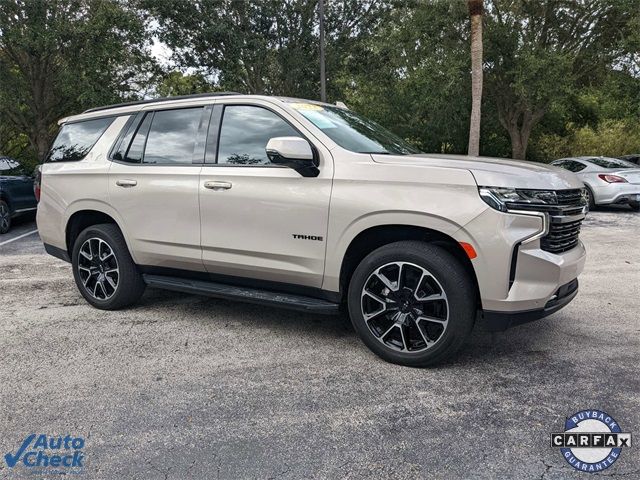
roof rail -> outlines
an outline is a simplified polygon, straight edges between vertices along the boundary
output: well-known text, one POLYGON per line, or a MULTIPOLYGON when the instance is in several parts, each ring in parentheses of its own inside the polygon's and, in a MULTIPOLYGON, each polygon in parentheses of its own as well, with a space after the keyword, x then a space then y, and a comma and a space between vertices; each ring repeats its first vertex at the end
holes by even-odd
POLYGON ((209 93, 203 93, 168 97, 164 97, 153 99, 135 101, 116 104, 100 107, 92 108, 85 111, 82 113, 87 113, 111 109, 121 107, 156 103, 164 101, 181 100, 186 99, 210 97, 234 95, 242 95, 237 92, 211 92, 209 93))

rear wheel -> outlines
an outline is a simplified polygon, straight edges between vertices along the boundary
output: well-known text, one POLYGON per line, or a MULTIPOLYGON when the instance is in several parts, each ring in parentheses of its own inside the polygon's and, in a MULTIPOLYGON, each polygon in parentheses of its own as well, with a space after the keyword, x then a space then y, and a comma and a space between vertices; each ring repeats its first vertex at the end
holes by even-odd
POLYGON ((72 262, 74 277, 78 288, 85 299, 92 305, 98 308, 108 310, 115 310, 135 303, 143 294, 146 286, 137 268, 130 255, 124 239, 118 227, 112 224, 99 224, 87 228, 80 233, 74 244, 72 255, 72 262))
POLYGON ((349 312, 354 327, 366 345, 380 357, 391 362, 409 366, 424 366, 441 362, 452 356, 466 340, 473 326, 476 310, 476 296, 475 289, 468 273, 458 260, 444 249, 427 243, 415 241, 401 241, 381 247, 367 256, 356 269, 350 283, 348 297, 349 312))
POLYGON ((640 202, 630 202, 629 205, 631 209, 637 212, 640 211, 640 202))
POLYGON ((4 234, 8 232, 11 227, 11 217, 9 208, 6 202, 0 200, 0 234, 4 234))

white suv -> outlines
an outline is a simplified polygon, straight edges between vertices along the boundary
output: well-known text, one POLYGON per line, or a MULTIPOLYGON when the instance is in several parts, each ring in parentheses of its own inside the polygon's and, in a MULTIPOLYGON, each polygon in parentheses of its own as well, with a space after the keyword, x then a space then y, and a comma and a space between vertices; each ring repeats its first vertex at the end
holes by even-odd
POLYGON ((232 94, 209 94, 109 106, 61 120, 62 127, 41 172, 41 196, 37 216, 40 235, 49 253, 72 263, 78 289, 91 305, 104 309, 118 309, 136 302, 148 286, 282 306, 316 313, 336 313, 345 305, 358 335, 376 353, 388 361, 418 366, 439 362, 460 348, 477 318, 495 330, 546 316, 570 302, 577 293, 577 278, 585 263, 585 250, 577 235, 586 210, 583 184, 570 172, 539 164, 485 158, 422 154, 397 136, 347 109, 308 100, 232 94))

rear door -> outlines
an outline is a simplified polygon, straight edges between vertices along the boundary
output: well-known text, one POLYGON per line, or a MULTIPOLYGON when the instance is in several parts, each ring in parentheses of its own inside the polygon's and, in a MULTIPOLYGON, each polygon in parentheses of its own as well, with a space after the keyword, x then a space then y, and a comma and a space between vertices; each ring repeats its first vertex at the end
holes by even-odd
POLYGON ((33 190, 33 179, 26 174, 23 167, 16 162, 0 158, 0 180, 2 183, 2 190, 10 197, 11 207, 14 213, 25 212, 31 210, 35 210, 36 202, 33 190))
POLYGON ((15 184, 16 196, 19 202, 19 207, 16 203, 16 209, 25 212, 35 210, 37 205, 33 189, 33 179, 25 174, 23 173, 15 180, 17 180, 15 184))
POLYGON ((213 113, 207 144, 206 162, 202 169, 199 188, 201 219, 201 236, 203 260, 208 273, 293 284, 319 288, 322 284, 330 197, 333 173, 333 160, 328 150, 316 140, 284 110, 268 102, 253 100, 251 104, 230 100, 218 100, 213 113), (299 136, 307 139, 318 153, 320 174, 316 177, 306 178, 290 168, 272 164, 266 154, 265 148, 270 137, 299 136))
POLYGON ((137 263, 144 265, 203 271, 200 241, 200 214, 198 200, 199 177, 204 157, 204 141, 212 107, 196 106, 191 107, 164 109, 148 109, 140 113, 120 142, 112 156, 112 165, 109 172, 109 187, 110 201, 120 216, 137 263))

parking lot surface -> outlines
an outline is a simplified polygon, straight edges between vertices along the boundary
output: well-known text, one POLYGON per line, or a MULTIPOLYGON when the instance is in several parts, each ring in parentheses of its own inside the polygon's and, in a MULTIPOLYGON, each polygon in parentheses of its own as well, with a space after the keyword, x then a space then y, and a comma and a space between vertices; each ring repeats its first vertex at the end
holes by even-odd
MULTIPOLYGON (((346 320, 149 289, 137 308, 108 313, 88 306, 76 289, 69 265, 45 254, 32 221, 24 222, 0 240, 0 312, 0 434, 2 454, 15 451, 28 433, 81 436, 86 440, 84 478, 138 478, 280 478, 585 478, 566 464, 559 451, 550 447, 550 433, 562 430, 565 417, 583 409, 601 409, 612 415, 624 430, 640 436, 640 215, 620 208, 591 212, 581 233, 589 254, 578 297, 565 309, 545 319, 492 336, 478 325, 456 361, 430 369, 414 369, 383 363, 361 343, 346 320)), ((609 469, 597 475, 640 479, 640 446, 634 445, 609 469)), ((32 477, 23 465, 9 469, 4 461, 0 463, 0 478, 32 477)))

